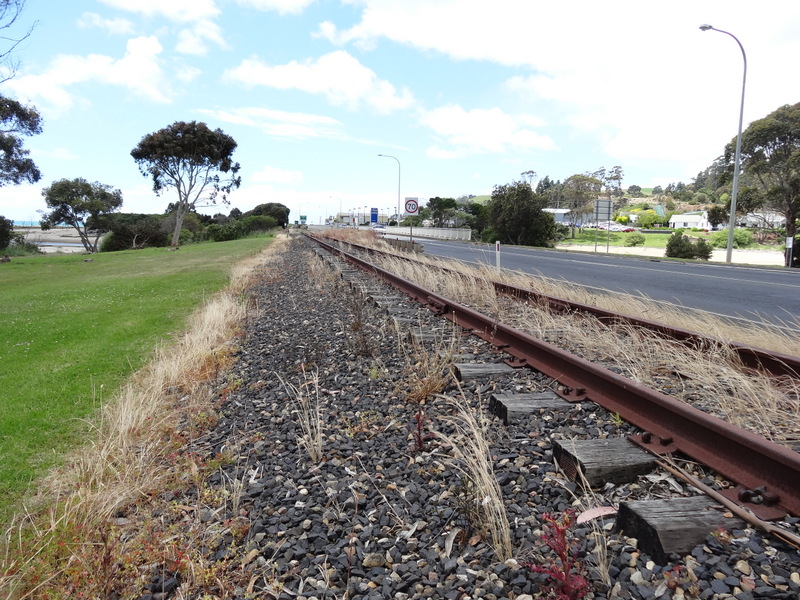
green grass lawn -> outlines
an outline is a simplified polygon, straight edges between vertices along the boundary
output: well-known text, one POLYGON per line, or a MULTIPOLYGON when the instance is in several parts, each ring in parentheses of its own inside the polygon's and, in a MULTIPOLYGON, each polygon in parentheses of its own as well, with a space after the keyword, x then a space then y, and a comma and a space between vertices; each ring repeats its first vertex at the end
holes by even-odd
MULTIPOLYGON (((598 245, 624 246, 626 241, 632 234, 620 232, 610 232, 606 230, 588 229, 582 231, 576 230, 576 236, 573 240, 570 236, 557 244, 562 245, 589 245, 594 246, 596 239, 598 245)), ((642 234, 645 238, 644 247, 665 248, 672 231, 668 234, 664 233, 652 234, 642 234)))
MULTIPOLYGON (((562 245, 594 246, 596 238, 598 246, 625 246, 625 242, 633 233, 614 232, 592 229, 585 229, 581 231, 576 230, 576 236, 574 240, 569 237, 557 244, 562 245)), ((642 234, 645 238, 645 243, 637 247, 660 248, 666 249, 666 245, 674 230, 665 230, 669 233, 648 233, 642 234)), ((745 248, 749 250, 783 250, 782 246, 769 245, 753 243, 745 248)), ((710 240, 711 233, 684 230, 683 234, 691 238, 710 240)))
POLYGON ((58 462, 63 453, 86 436, 85 417, 90 416, 102 401, 109 399, 127 377, 146 362, 155 346, 183 329, 188 315, 209 295, 227 286, 231 265, 262 250, 272 238, 260 237, 234 241, 184 246, 174 253, 162 248, 91 255, 48 255, 17 258, 0 266, 0 468, 0 519, 4 520, 33 480, 58 462))

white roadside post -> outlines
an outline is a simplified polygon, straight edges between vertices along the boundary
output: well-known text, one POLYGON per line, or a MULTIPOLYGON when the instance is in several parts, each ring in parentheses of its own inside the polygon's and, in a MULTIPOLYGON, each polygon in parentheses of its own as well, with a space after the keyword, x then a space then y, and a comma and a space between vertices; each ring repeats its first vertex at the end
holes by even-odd
POLYGON ((501 268, 500 249, 500 242, 496 241, 495 247, 496 257, 496 267, 498 270, 501 268))

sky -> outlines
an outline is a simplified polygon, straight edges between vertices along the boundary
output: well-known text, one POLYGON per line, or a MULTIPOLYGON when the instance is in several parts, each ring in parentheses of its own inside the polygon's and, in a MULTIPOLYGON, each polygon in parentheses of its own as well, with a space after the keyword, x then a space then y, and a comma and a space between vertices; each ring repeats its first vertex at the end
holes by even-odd
POLYGON ((621 165, 624 188, 687 183, 715 160, 737 133, 744 69, 743 53, 731 35, 698 29, 704 23, 737 36, 748 55, 743 127, 782 106, 799 102, 800 2, 717 0, 628 1, 438 0, 27 0, 24 13, 7 37, 36 24, 30 36, 16 48, 17 74, 0 86, 0 93, 36 107, 43 117, 43 132, 23 142, 43 174, 38 184, 0 187, 0 215, 19 221, 37 221, 45 206, 41 191, 56 180, 80 177, 122 190, 124 212, 162 213, 177 197, 172 189, 158 197, 129 154, 144 136, 178 121, 200 121, 235 138, 242 185, 229 196, 230 205, 204 206, 198 212, 228 214, 233 207, 245 211, 268 201, 289 206, 291 219, 318 223, 339 211, 395 213, 405 199, 490 194, 495 186, 520 180, 527 170, 554 180, 621 165))

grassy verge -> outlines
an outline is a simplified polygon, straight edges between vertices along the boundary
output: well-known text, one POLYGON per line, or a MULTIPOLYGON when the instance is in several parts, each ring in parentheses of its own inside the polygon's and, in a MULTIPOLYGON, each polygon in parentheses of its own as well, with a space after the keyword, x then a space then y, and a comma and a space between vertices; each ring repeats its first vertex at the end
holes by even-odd
POLYGON ((93 255, 89 262, 84 255, 30 256, 0 266, 0 305, 4 307, 0 327, 0 511, 0 517, 4 522, 33 480, 59 462, 61 456, 87 434, 86 418, 93 414, 105 398, 111 397, 125 380, 151 357, 155 346, 184 328, 187 316, 210 295, 228 284, 232 264, 265 248, 268 238, 253 238, 229 242, 182 247, 178 252, 156 249, 93 255))
MULTIPOLYGON (((624 246, 626 241, 632 234, 627 232, 611 232, 603 230, 585 229, 582 231, 576 231, 576 236, 574 239, 570 237, 558 243, 561 245, 571 245, 594 246, 596 240, 597 246, 624 246)), ((666 248, 666 244, 671 234, 642 234, 645 238, 644 247, 655 248, 666 248)))
MULTIPOLYGON (((610 232, 605 230, 585 229, 577 232, 575 238, 568 237, 557 244, 561 246, 569 245, 584 246, 594 246, 595 242, 600 246, 625 246, 627 241, 634 232, 610 232)), ((643 233, 645 240, 644 244, 637 247, 658 248, 666 249, 666 245, 674 230, 664 230, 668 233, 643 233)), ((782 251, 783 247, 779 245, 759 244, 755 243, 746 247, 747 250, 775 250, 782 251)), ((702 239, 709 242, 712 234, 708 232, 699 232, 684 230, 684 235, 696 239, 702 239)))

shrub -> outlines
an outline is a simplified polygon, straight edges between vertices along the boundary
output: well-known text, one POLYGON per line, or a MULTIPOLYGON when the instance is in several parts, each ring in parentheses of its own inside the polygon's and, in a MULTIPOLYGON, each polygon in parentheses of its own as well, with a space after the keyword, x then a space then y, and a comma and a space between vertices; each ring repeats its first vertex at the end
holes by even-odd
POLYGON ((118 213, 109 216, 108 226, 111 232, 102 239, 100 247, 101 252, 117 251, 148 247, 161 247, 169 245, 169 238, 163 227, 163 220, 161 216, 149 214, 118 213))
POLYGON ((247 233, 263 232, 267 232, 277 227, 278 223, 276 219, 269 215, 255 215, 244 218, 242 221, 244 224, 247 233))
POLYGON ((712 247, 702 239, 694 241, 680 233, 682 232, 677 231, 670 236, 670 238, 667 243, 665 256, 672 258, 698 259, 707 260, 711 257, 712 251, 712 247))
MULTIPOLYGON (((733 240, 733 248, 742 248, 747 247, 753 244, 753 234, 750 230, 738 228, 734 229, 733 240)), ((728 228, 714 233, 710 237, 710 242, 713 247, 720 248, 726 248, 728 240, 728 228)))
POLYGON ((640 233, 632 233, 625 239, 624 246, 632 247, 640 245, 644 245, 646 239, 644 235, 640 233))
POLYGON ((2 216, 0 216, 0 250, 7 248, 13 239, 14 234, 13 229, 13 221, 9 220, 2 216))

